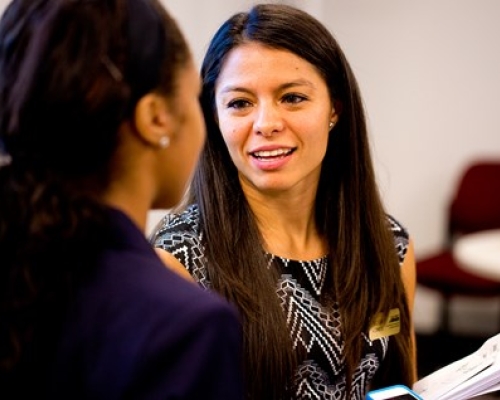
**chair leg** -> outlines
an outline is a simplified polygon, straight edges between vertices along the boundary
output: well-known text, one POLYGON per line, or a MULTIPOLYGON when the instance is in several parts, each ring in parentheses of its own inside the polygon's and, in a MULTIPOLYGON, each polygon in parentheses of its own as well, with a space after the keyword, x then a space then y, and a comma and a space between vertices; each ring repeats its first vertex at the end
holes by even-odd
POLYGON ((438 329, 438 333, 445 334, 449 334, 450 332, 450 321, 451 317, 450 306, 450 302, 451 300, 449 296, 443 296, 442 301, 440 312, 440 319, 438 329))

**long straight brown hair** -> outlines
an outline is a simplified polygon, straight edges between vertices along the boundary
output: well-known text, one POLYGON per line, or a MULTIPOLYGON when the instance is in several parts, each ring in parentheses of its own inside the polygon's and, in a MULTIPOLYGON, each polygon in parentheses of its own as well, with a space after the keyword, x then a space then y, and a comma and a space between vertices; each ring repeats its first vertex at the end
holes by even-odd
POLYGON ((253 214, 242 191, 235 166, 231 160, 215 118, 214 88, 228 53, 242 43, 257 42, 272 48, 287 50, 301 57, 316 67, 324 79, 332 100, 340 114, 338 123, 331 134, 322 168, 315 206, 316 225, 328 246, 330 271, 324 289, 323 303, 339 302, 342 321, 347 385, 346 397, 350 391, 352 374, 360 362, 362 346, 362 333, 367 331, 374 315, 399 307, 401 315, 401 333, 390 340, 389 350, 375 379, 374 386, 396 383, 411 384, 413 379, 412 348, 409 313, 392 233, 379 195, 372 163, 363 106, 357 83, 339 45, 325 27, 307 13, 286 5, 257 5, 248 12, 235 14, 221 26, 212 39, 202 65, 203 87, 201 101, 207 125, 207 140, 191 188, 190 201, 199 203, 201 226, 209 273, 213 288, 238 306, 244 318, 245 330, 245 358, 250 399, 276 399, 293 397, 293 373, 297 361, 291 345, 289 332, 276 293, 276 272, 267 266, 262 239, 253 214))

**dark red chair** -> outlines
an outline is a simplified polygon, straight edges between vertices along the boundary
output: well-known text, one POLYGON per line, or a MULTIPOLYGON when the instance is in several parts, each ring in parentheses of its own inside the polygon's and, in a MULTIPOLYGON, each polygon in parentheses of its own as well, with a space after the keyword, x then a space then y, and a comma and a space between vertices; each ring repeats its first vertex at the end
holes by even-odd
POLYGON ((445 332, 449 330, 449 307, 451 298, 458 295, 484 298, 496 296, 500 297, 500 281, 489 280, 473 274, 462 269, 455 260, 452 253, 453 242, 461 235, 491 229, 500 228, 500 160, 496 161, 480 161, 472 163, 466 168, 461 177, 454 195, 448 207, 448 221, 446 242, 444 248, 437 253, 417 259, 417 281, 419 285, 438 291, 443 297, 441 318, 439 330, 445 332))

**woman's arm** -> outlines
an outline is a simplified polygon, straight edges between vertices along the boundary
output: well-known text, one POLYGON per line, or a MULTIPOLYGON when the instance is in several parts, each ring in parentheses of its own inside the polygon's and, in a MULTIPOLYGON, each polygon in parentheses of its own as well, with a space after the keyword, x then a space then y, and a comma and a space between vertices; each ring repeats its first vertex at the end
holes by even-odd
POLYGON ((416 287, 416 266, 415 259, 413 241, 410 239, 404 261, 402 265, 402 278, 406 293, 410 316, 410 323, 413 348, 412 360, 413 370, 413 380, 416 381, 417 377, 417 372, 416 341, 413 320, 413 312, 416 287))

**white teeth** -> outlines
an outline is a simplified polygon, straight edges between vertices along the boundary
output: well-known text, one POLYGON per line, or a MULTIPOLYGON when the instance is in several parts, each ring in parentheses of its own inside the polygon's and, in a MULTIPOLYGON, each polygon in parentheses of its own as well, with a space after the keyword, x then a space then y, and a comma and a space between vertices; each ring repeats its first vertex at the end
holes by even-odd
POLYGON ((277 150, 267 151, 260 151, 252 153, 254 156, 259 157, 275 157, 289 154, 293 150, 289 149, 275 149, 277 150))

